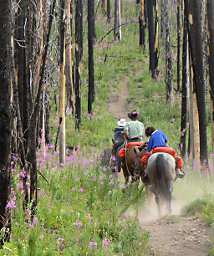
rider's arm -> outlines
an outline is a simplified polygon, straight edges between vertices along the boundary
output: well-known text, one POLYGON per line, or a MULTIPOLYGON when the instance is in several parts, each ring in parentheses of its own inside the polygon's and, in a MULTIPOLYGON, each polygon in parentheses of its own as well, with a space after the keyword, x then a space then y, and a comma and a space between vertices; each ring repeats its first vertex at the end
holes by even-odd
POLYGON ((128 137, 128 131, 129 129, 127 124, 124 128, 123 133, 125 139, 129 138, 128 137))
POLYGON ((153 139, 151 136, 148 142, 147 150, 148 152, 152 150, 153 144, 153 139))

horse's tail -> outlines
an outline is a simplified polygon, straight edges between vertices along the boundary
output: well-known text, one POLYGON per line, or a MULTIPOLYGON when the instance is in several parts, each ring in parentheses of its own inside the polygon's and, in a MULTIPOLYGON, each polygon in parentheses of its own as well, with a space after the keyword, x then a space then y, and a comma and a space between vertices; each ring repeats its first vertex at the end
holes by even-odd
POLYGON ((165 158, 163 154, 158 154, 157 158, 156 159, 156 166, 157 184, 159 192, 162 196, 166 198, 169 195, 170 191, 171 181, 169 176, 168 178, 168 171, 169 165, 165 158))
POLYGON ((157 178, 160 182, 161 180, 163 175, 161 174, 163 174, 162 171, 164 167, 164 158, 162 154, 159 154, 156 159, 156 166, 157 178))

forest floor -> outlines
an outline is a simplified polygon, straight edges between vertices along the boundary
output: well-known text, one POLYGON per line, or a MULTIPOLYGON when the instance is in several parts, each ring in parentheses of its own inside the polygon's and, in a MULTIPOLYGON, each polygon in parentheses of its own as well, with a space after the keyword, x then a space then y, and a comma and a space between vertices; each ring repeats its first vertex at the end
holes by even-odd
MULTIPOLYGON (((208 256, 211 248, 211 236, 213 236, 211 228, 209 228, 207 224, 197 217, 186 217, 181 215, 181 210, 185 205, 185 203, 179 204, 174 198, 173 205, 173 215, 160 218, 158 218, 154 201, 152 204, 145 203, 142 209, 139 210, 138 215, 139 221, 143 230, 149 232, 150 240, 150 255, 153 256, 199 256, 208 256)), ((126 117, 126 113, 129 107, 128 100, 128 80, 126 76, 119 85, 117 94, 112 91, 109 101, 108 108, 110 113, 116 118, 126 117)), ((188 192, 188 182, 182 184, 188 192)), ((131 210, 124 215, 132 215, 131 210)))

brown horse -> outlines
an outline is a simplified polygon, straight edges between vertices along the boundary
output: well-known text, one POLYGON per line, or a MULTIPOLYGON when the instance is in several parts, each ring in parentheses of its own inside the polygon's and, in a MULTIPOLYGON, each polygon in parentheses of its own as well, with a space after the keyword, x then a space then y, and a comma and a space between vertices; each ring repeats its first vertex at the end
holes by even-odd
POLYGON ((135 148, 137 148, 138 147, 133 147, 131 148, 126 148, 126 152, 125 157, 122 161, 122 168, 125 180, 125 181, 126 186, 129 182, 131 177, 131 183, 133 183, 139 181, 141 176, 141 169, 139 165, 139 156, 137 155, 136 154, 135 148))

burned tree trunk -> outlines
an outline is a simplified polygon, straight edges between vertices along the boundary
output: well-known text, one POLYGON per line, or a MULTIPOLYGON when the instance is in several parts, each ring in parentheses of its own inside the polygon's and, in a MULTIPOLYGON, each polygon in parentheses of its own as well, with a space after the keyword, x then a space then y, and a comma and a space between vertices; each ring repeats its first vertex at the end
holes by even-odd
POLYGON ((59 100, 59 123, 60 127, 59 154, 59 160, 60 164, 64 165, 65 161, 65 73, 65 24, 65 19, 64 21, 65 14, 64 16, 65 10, 65 0, 61 0, 60 3, 60 11, 61 9, 60 18, 60 64, 59 62, 60 68, 60 73, 59 100))
POLYGON ((111 21, 111 0, 107 0, 107 22, 110 23, 111 21))
POLYGON ((212 139, 213 149, 214 147, 214 1, 212 0, 207 0, 207 16, 208 20, 209 36, 209 69, 210 87, 210 91, 212 103, 212 139))
MULTIPOLYGON (((26 57, 25 36, 25 31, 26 13, 27 5, 25 1, 21 1, 20 3, 20 7, 18 10, 16 24, 17 25, 16 36, 17 40, 15 46, 15 57, 16 55, 15 62, 16 71, 17 73, 18 99, 16 108, 19 108, 21 120, 21 125, 20 129, 22 129, 21 133, 25 136, 23 138, 20 133, 19 135, 20 137, 23 141, 23 143, 25 151, 21 153, 21 160, 23 165, 25 160, 24 156, 27 152, 28 129, 28 120, 29 106, 28 91, 27 78, 26 57)), ((18 142, 18 149, 20 149, 20 142, 18 142)))
POLYGON ((188 48, 189 50, 188 37, 188 26, 187 11, 185 8, 184 13, 185 11, 184 20, 183 36, 183 40, 182 67, 182 92, 181 111, 181 129, 180 148, 182 157, 185 157, 186 153, 186 139, 187 131, 188 107, 188 98, 189 78, 189 53, 188 48))
POLYGON ((71 112, 74 113, 73 91, 73 87, 72 70, 72 26, 71 28, 72 22, 72 9, 73 11, 72 4, 72 0, 66 0, 66 4, 65 6, 66 12, 65 31, 65 71, 66 81, 67 101, 67 108, 66 106, 67 112, 71 112))
POLYGON ((180 92, 180 85, 181 81, 180 77, 181 71, 180 72, 181 62, 181 0, 177 0, 177 92, 180 92))
POLYGON ((75 3, 76 6, 75 11, 75 59, 74 76, 74 80, 75 100, 75 123, 76 129, 80 130, 81 118, 81 103, 80 88, 81 84, 80 77, 80 64, 82 59, 83 49, 83 5, 82 0, 76 0, 75 3))
POLYGON ((171 39, 171 35, 169 17, 169 12, 168 14, 169 6, 169 0, 164 0, 164 14, 165 20, 164 18, 165 24, 164 23, 165 31, 165 57, 166 75, 165 79, 166 83, 166 102, 172 104, 173 102, 173 73, 172 58, 171 39))
POLYGON ((202 29, 201 14, 202 8, 202 4, 200 0, 189 0, 189 11, 188 15, 189 19, 189 32, 190 46, 192 63, 194 76, 194 83, 196 92, 197 102, 199 117, 200 143, 200 158, 202 167, 208 167, 208 160, 207 137, 206 113, 206 103, 205 96, 206 94, 205 87, 203 57, 202 29))
POLYGON ((145 49, 145 30, 146 26, 145 19, 145 0, 141 0, 140 4, 140 8, 139 23, 139 45, 145 49))
POLYGON ((91 114, 92 114, 92 106, 94 101, 95 95, 94 75, 94 37, 95 25, 94 6, 94 0, 88 0, 88 113, 91 114))
POLYGON ((122 39, 121 24, 121 0, 115 0, 115 8, 114 12, 115 10, 114 17, 114 40, 116 40, 120 41, 122 39))
POLYGON ((101 0, 101 8, 103 13, 105 14, 106 12, 106 0, 101 0))
POLYGON ((147 11, 148 21, 149 41, 149 47, 150 61, 150 65, 149 67, 152 74, 152 78, 155 79, 157 78, 158 74, 158 22, 156 0, 150 0, 152 1, 147 1, 147 11))
POLYGON ((10 108, 11 102, 11 86, 12 82, 11 73, 11 60, 12 56, 11 47, 12 28, 11 27, 12 23, 11 8, 11 0, 1 0, 0 3, 0 65, 1 69, 0 76, 0 136, 0 230, 2 231, 3 237, 1 237, 1 244, 5 239, 5 233, 1 230, 8 225, 8 215, 7 202, 9 197, 10 177, 9 162, 11 146, 11 112, 10 108))

